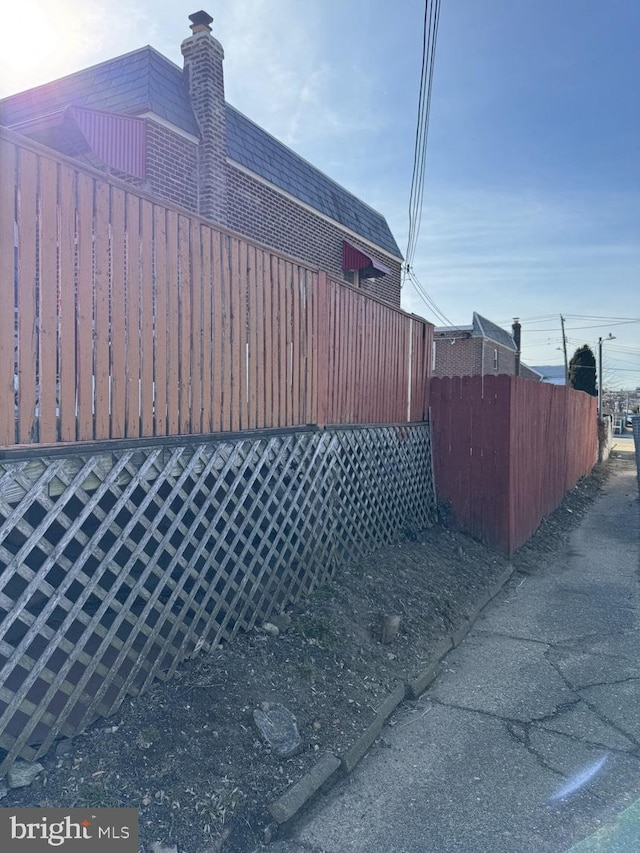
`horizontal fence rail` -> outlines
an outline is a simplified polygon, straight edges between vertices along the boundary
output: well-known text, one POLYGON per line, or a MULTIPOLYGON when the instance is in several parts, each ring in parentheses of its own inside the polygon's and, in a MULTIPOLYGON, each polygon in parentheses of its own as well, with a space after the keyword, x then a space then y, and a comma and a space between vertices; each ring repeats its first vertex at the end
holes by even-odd
POLYGON ((511 554, 533 534, 543 519, 559 505, 567 491, 592 470, 598 453, 596 399, 572 389, 505 375, 433 379, 430 395, 433 418, 434 469, 439 498, 449 503, 456 519, 473 534, 511 554))
POLYGON ((425 418, 433 326, 291 259, 256 244, 2 129, 0 133, 0 278, 4 311, 0 312, 0 446, 223 432, 310 424, 421 421, 425 418))

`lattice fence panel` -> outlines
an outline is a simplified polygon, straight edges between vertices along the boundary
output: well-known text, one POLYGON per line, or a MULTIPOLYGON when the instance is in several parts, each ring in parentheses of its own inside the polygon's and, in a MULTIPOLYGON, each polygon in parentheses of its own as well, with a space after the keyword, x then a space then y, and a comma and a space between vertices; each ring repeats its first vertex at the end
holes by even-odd
POLYGON ((335 535, 337 552, 346 559, 352 559, 370 551, 372 541, 378 546, 385 545, 396 539, 427 527, 432 523, 436 513, 436 498, 432 471, 430 430, 426 428, 398 427, 386 427, 367 430, 367 439, 363 441, 363 430, 335 432, 335 456, 334 477, 336 490, 334 499, 340 508, 335 535))
POLYGON ((174 447, 160 446, 0 464, 0 776, 18 756, 32 760, 45 753, 57 737, 74 735, 97 718, 113 714, 125 697, 145 691, 155 678, 170 678, 180 661, 252 627, 328 578, 337 566, 414 529, 429 526, 435 515, 429 427, 421 426, 300 432, 174 447))

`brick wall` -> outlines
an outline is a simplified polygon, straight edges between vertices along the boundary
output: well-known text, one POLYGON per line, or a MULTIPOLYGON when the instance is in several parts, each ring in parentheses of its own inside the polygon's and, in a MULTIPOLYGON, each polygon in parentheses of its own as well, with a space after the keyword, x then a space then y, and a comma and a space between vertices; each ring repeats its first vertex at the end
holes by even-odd
POLYGON ((148 190, 164 199, 180 205, 194 212, 198 211, 198 146, 182 136, 152 121, 147 121, 147 147, 146 154, 147 186, 148 190))
POLYGON ((515 375, 516 363, 516 352, 490 340, 485 339, 484 352, 481 351, 481 359, 484 368, 480 371, 483 375, 492 374, 504 374, 515 375), (497 359, 497 370, 495 365, 497 359))
POLYGON ((361 282, 361 288, 396 306, 400 306, 401 272, 401 263, 372 249, 335 225, 314 214, 282 194, 230 165, 227 166, 227 222, 229 227, 257 240, 329 272, 342 281, 345 277, 342 268, 342 241, 346 239, 369 256, 374 258, 391 270, 390 274, 374 280, 361 282))
POLYGON ((450 333, 446 338, 436 337, 434 341, 435 355, 433 367, 433 375, 437 377, 472 375, 480 373, 480 355, 479 340, 473 338, 467 333, 450 333))
POLYGON ((511 350, 492 341, 481 337, 472 337, 467 333, 463 332, 449 333, 444 337, 435 339, 435 357, 433 375, 437 377, 444 377, 474 375, 480 375, 515 374, 515 353, 511 350))
MULTIPOLYGON (((226 216, 228 227, 269 246, 291 255, 313 266, 323 269, 341 280, 346 278, 342 266, 342 241, 346 239, 391 270, 390 274, 374 280, 360 282, 361 289, 396 306, 400 305, 401 281, 401 264, 334 225, 230 164, 226 164, 227 211, 226 216)), ((199 212, 198 197, 198 144, 149 119, 147 123, 146 177, 144 181, 115 171, 96 161, 91 164, 165 199, 194 212, 199 212)))

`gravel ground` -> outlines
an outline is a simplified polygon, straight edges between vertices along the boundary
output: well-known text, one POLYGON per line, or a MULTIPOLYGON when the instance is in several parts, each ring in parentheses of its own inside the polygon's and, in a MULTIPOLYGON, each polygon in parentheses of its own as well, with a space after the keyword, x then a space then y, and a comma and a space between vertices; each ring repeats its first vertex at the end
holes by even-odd
MULTIPOLYGON (((266 806, 311 767, 323 750, 344 753, 373 718, 377 707, 399 680, 416 674, 426 665, 436 644, 458 626, 482 593, 509 565, 507 558, 443 523, 353 565, 306 600, 288 609, 277 637, 259 628, 182 665, 175 679, 125 703, 114 717, 100 722, 40 760, 45 769, 31 787, 9 790, 1 806, 126 806, 139 808, 141 850, 186 853, 248 853, 261 848, 266 806), (278 757, 259 734, 252 713, 265 702, 281 703, 295 715, 302 742, 300 751, 291 758, 278 757), (400 616, 399 634, 389 643, 380 643, 383 617, 400 616)), ((557 549, 597 495, 608 473, 604 464, 570 491, 562 504, 512 560, 516 570, 531 572, 557 549)))

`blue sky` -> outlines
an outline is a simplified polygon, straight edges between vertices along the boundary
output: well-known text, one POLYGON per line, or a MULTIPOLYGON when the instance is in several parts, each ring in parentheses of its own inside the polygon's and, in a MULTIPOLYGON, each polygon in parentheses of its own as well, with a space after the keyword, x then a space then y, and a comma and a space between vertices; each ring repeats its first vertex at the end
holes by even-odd
MULTIPOLYGON (((568 351, 612 333, 617 340, 605 344, 605 384, 615 388, 640 386, 640 322, 622 322, 640 318, 640 113, 638 109, 640 2, 634 0, 442 0, 433 91, 423 217, 413 270, 441 311, 453 324, 469 324, 474 310, 507 327, 515 315, 523 318, 524 359, 531 364, 561 363, 560 313, 567 315, 568 351)), ((400 246, 405 249, 421 48, 422 0, 218 0, 203 5, 214 17, 214 33, 224 45, 227 100, 387 216, 400 246)), ((31 0, 28 16, 17 4, 4 11, 0 45, 0 95, 19 91, 149 43, 180 65, 180 41, 189 34, 187 15, 201 7, 184 0, 91 0, 81 6, 73 0, 31 0)), ((440 324, 409 283, 403 293, 403 306, 440 324)))

